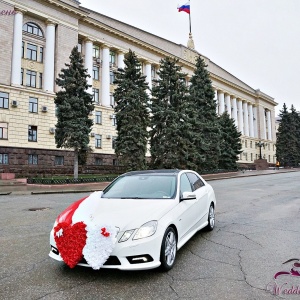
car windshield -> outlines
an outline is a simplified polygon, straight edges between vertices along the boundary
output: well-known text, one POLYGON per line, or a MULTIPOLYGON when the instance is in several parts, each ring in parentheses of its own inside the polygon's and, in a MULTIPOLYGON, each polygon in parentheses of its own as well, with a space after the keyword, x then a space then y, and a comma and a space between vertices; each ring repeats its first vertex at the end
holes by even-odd
POLYGON ((138 174, 140 175, 129 175, 121 176, 115 180, 112 184, 107 187, 103 192, 102 198, 120 198, 129 199, 127 198, 136 199, 174 199, 176 192, 176 175, 144 175, 138 174))

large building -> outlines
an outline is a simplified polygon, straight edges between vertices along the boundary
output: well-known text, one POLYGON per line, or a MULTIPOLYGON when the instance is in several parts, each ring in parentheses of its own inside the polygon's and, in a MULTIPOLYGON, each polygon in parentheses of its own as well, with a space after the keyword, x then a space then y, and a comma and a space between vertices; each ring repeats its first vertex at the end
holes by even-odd
MULTIPOLYGON (((1 61, 0 84, 0 172, 14 172, 18 174, 25 174, 24 172, 67 172, 73 165, 73 152, 56 148, 54 136, 56 120, 54 99, 56 90, 55 79, 68 62, 71 49, 77 44, 83 56, 85 65, 91 77, 89 82, 92 86, 90 92, 94 95, 95 109, 91 117, 95 120, 89 143, 94 152, 89 156, 88 165, 103 170, 117 164, 114 154, 114 140, 116 136, 113 91, 114 69, 124 66, 124 55, 130 47, 139 58, 150 89, 161 59, 167 56, 176 57, 188 75, 187 82, 192 75, 195 67, 195 59, 199 54, 190 43, 187 47, 162 38, 83 7, 76 0, 0 0, 0 39, 2 47, 0 53, 1 61)), ((259 154, 259 148, 255 145, 259 140, 264 142, 263 156, 270 163, 275 163, 275 108, 277 104, 274 99, 258 89, 254 89, 207 58, 202 56, 206 60, 215 92, 219 114, 227 111, 235 121, 238 128, 242 133, 243 152, 240 156, 239 164, 252 164, 259 154)))

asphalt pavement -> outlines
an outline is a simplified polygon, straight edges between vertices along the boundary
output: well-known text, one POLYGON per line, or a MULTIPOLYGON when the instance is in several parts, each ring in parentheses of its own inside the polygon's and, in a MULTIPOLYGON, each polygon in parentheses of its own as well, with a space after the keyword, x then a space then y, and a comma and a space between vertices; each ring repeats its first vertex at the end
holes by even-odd
MULTIPOLYGON (((92 192, 102 190, 111 182, 101 182, 89 183, 75 184, 53 185, 49 185, 27 184, 25 179, 15 179, 13 180, 0 180, 0 195, 9 195, 13 194, 17 195, 36 194, 44 194, 67 193, 92 192)), ((249 176, 253 176, 266 175, 277 174, 285 172, 299 172, 300 169, 288 169, 280 168, 279 170, 272 168, 266 170, 249 170, 233 172, 208 174, 202 175, 203 178, 208 181, 221 179, 234 178, 244 177, 249 176)))

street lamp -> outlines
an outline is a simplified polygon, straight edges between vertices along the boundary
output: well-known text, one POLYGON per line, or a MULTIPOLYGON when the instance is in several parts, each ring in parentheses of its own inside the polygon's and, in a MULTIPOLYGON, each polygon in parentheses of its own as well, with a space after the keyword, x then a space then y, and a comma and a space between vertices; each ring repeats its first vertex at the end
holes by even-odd
POLYGON ((261 148, 265 146, 266 145, 262 142, 260 141, 256 143, 256 147, 257 145, 260 149, 260 152, 259 159, 262 159, 262 153, 261 148))

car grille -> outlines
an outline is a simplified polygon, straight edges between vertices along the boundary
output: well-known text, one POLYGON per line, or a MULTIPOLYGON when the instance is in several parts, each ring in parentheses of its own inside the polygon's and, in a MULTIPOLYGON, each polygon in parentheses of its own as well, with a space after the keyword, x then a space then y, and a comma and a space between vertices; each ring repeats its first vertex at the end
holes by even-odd
MULTIPOLYGON (((121 265, 121 263, 118 258, 117 256, 110 256, 107 260, 103 265, 121 265)), ((88 264, 86 260, 85 259, 84 257, 79 263, 86 264, 88 264)))

